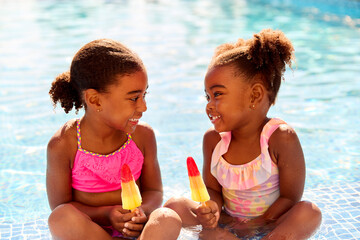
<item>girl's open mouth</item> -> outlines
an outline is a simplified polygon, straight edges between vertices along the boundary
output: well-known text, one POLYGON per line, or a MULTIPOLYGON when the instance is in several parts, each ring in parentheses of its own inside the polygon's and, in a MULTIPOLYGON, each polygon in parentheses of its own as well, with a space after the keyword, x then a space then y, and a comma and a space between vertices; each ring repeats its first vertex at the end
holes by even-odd
POLYGON ((139 119, 136 119, 132 118, 134 119, 129 119, 130 124, 135 125, 137 125, 139 121, 139 119))
POLYGON ((216 116, 211 116, 213 115, 209 114, 210 121, 214 124, 217 120, 221 118, 221 116, 220 115, 216 116))

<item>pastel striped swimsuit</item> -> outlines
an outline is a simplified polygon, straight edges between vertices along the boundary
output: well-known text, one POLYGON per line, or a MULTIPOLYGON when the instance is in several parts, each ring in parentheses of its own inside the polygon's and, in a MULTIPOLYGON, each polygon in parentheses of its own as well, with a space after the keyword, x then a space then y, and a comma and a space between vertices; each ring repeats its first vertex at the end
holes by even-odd
POLYGON ((263 128, 260 138, 261 154, 255 159, 248 163, 241 165, 234 165, 230 164, 222 157, 228 150, 231 140, 231 132, 226 132, 220 133, 221 139, 213 151, 211 163, 211 174, 215 177, 222 187, 222 191, 225 211, 234 217, 245 219, 253 218, 263 214, 280 195, 279 186, 279 174, 277 165, 271 159, 268 149, 268 141, 273 132, 281 125, 286 123, 279 119, 273 118, 263 128))

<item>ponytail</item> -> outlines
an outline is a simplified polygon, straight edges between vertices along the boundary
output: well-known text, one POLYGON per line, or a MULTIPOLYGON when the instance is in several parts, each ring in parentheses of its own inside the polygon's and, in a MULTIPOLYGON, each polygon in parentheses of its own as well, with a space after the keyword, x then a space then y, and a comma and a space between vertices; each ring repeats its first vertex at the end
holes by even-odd
POLYGON ((70 80, 70 72, 68 71, 57 76, 55 80, 52 83, 49 93, 52 100, 54 107, 59 101, 61 106, 64 110, 67 113, 73 109, 74 106, 77 112, 83 105, 81 99, 81 97, 79 93, 70 80))

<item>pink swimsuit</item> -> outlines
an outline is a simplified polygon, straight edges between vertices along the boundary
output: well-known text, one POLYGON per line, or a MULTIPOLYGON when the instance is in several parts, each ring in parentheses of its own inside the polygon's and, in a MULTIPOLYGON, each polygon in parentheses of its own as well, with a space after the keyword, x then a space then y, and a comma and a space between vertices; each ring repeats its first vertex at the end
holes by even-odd
POLYGON ((222 157, 228 150, 231 140, 231 132, 224 132, 220 133, 221 139, 213 151, 211 163, 211 173, 217 180, 222 187, 225 211, 235 218, 246 219, 253 218, 264 213, 280 195, 279 186, 279 174, 277 165, 271 159, 268 149, 268 141, 274 131, 281 125, 286 123, 279 119, 273 118, 263 128, 260 138, 261 154, 255 159, 248 163, 241 165, 231 165, 222 157))
POLYGON ((72 187, 77 190, 85 192, 107 192, 121 189, 121 168, 124 163, 128 164, 136 181, 140 176, 144 158, 142 153, 132 139, 130 134, 127 134, 128 139, 120 149, 108 155, 103 155, 87 151, 81 147, 80 119, 77 119, 77 137, 78 149, 75 158, 72 170, 72 187))

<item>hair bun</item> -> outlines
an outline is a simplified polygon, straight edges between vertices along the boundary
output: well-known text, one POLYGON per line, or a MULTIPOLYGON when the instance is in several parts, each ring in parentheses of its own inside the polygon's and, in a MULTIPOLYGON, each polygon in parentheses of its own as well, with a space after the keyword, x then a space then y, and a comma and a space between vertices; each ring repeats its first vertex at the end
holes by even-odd
POLYGON ((282 64, 285 68, 285 64, 288 64, 291 68, 291 61, 293 57, 294 48, 291 42, 285 35, 282 31, 269 29, 263 29, 259 34, 254 34, 254 38, 247 41, 249 47, 248 52, 248 59, 252 62, 259 68, 265 67, 270 64, 278 66, 278 64, 282 64))
POLYGON ((67 71, 57 76, 56 78, 53 82, 50 90, 49 93, 52 99, 54 106, 55 106, 57 102, 60 102, 61 106, 67 114, 74 106, 76 110, 77 110, 82 107, 82 103, 80 99, 79 94, 70 81, 70 75, 69 71, 67 71))

